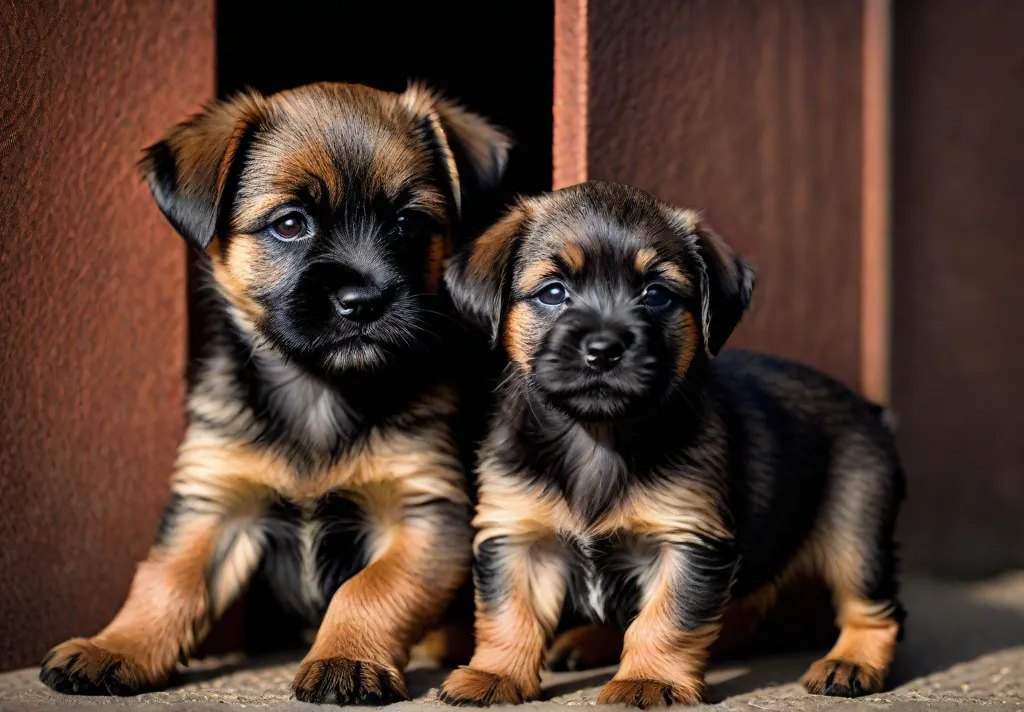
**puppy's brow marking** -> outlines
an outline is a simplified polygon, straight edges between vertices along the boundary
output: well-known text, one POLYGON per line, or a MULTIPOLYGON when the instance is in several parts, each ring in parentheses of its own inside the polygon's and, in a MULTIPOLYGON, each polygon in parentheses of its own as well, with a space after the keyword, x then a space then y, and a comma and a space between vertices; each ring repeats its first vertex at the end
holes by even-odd
POLYGON ((656 261, 658 257, 657 251, 650 247, 643 247, 637 251, 635 258, 634 264, 636 271, 640 274, 646 273, 656 261))
POLYGON ((574 242, 567 242, 562 248, 559 255, 569 269, 577 274, 583 270, 585 261, 585 256, 582 247, 578 244, 574 242))
POLYGON ((557 270, 556 266, 552 261, 546 260, 530 263, 522 273, 518 282, 519 291, 523 294, 529 294, 533 292, 543 285, 546 280, 551 278, 557 270))

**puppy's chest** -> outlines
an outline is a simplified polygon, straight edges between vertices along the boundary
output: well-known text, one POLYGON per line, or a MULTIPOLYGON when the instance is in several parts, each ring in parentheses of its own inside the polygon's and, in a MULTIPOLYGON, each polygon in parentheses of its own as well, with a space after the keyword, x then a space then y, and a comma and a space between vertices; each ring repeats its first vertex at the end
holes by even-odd
POLYGON ((338 587, 370 562, 386 536, 386 513, 372 511, 352 492, 337 490, 316 498, 292 499, 281 498, 269 507, 261 521, 261 527, 265 548, 261 570, 282 603, 311 622, 319 621, 338 587))
POLYGON ((639 603, 657 567, 657 549, 654 544, 627 532, 617 532, 606 536, 560 536, 566 552, 569 572, 569 586, 568 595, 570 603, 577 612, 593 620, 626 625, 639 608, 639 603))

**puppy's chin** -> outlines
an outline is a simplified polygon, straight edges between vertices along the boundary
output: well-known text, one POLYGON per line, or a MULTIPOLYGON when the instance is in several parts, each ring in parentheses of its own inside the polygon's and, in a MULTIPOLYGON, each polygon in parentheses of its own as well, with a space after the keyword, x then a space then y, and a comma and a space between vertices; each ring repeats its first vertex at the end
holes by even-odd
POLYGON ((620 419, 637 410, 634 399, 625 398, 617 394, 595 391, 581 393, 576 395, 558 394, 546 394, 547 400, 557 409, 576 421, 586 423, 597 423, 620 419))

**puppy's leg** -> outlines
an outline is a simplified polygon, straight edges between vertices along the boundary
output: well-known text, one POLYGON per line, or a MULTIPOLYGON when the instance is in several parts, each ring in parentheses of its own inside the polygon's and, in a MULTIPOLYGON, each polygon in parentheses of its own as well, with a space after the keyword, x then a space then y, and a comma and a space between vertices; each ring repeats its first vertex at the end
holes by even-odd
POLYGON ((304 659, 292 684, 297 699, 307 702, 345 704, 384 704, 409 698, 402 671, 407 662, 411 646, 421 637, 425 628, 436 621, 467 576, 471 554, 470 510, 468 501, 412 498, 380 539, 381 547, 369 565, 343 584, 333 596, 312 648, 304 659))
POLYGON ((476 649, 468 667, 462 667, 453 672, 442 685, 440 696, 443 701, 453 704, 483 706, 494 704, 514 704, 537 698, 540 692, 540 670, 545 646, 558 622, 567 586, 564 560, 554 541, 534 534, 500 534, 486 529, 480 532, 475 565, 476 597, 476 649))
POLYGON ((214 620, 222 614, 251 576, 262 551, 258 532, 248 528, 249 519, 235 517, 226 500, 175 492, 165 514, 158 538, 147 559, 138 566, 127 600, 111 623, 94 637, 71 639, 50 651, 43 663, 39 679, 53 689, 63 693, 129 695, 165 684, 177 661, 185 662, 204 638, 214 620))
POLYGON ((616 676, 600 691, 599 703, 626 704, 644 709, 675 704, 694 704, 702 699, 705 689, 704 674, 710 648, 719 634, 720 621, 733 579, 736 559, 731 543, 706 540, 700 543, 664 543, 643 595, 641 612, 626 631, 620 668, 616 676))
MULTIPOLYGON (((812 664, 801 680, 808 692, 833 696, 854 697, 882 691, 891 666, 905 613, 899 601, 893 533, 896 515, 902 497, 903 479, 895 460, 879 456, 874 469, 858 471, 851 467, 833 476, 834 488, 816 549, 819 567, 832 590, 840 633, 838 640, 826 657, 812 664)), ((859 451, 850 454, 855 462, 862 465, 871 454, 859 451)))
POLYGON ((616 664, 620 658, 623 646, 623 633, 619 628, 608 624, 587 624, 571 628, 558 636, 547 654, 546 665, 548 669, 556 671, 588 669, 616 664))

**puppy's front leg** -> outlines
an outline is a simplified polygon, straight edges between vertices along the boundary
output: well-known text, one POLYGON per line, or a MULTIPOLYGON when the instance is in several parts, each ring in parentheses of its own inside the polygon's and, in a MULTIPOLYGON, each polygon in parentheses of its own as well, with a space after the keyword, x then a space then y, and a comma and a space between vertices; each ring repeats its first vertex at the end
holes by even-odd
POLYGON ((564 560, 553 538, 537 534, 505 534, 485 529, 479 533, 475 566, 476 600, 476 649, 469 666, 460 667, 449 676, 441 688, 441 699, 451 704, 477 706, 520 703, 538 697, 540 690, 540 669, 546 644, 552 636, 562 609, 567 584, 564 560))
POLYGON ((736 564, 736 557, 731 543, 704 539, 698 543, 663 542, 660 546, 656 566, 644 588, 640 613, 626 631, 619 672, 599 693, 599 702, 625 704, 645 709, 679 703, 691 705, 702 700, 705 690, 704 674, 710 648, 718 635, 736 564))
POLYGON ((384 704, 409 698, 402 671, 407 663, 410 647, 444 611, 459 586, 467 579, 471 555, 470 508, 468 500, 436 499, 404 506, 396 519, 383 533, 383 550, 362 570, 336 590, 311 649, 303 661, 292 684, 297 699, 305 702, 347 704, 384 704))
POLYGON ((186 661, 206 635, 213 621, 225 610, 249 578, 261 554, 260 540, 246 525, 249 519, 237 517, 226 497, 230 488, 211 488, 201 496, 186 493, 192 483, 179 481, 166 511, 158 538, 147 559, 138 566, 126 601, 111 623, 93 638, 74 638, 52 649, 43 663, 39 678, 52 689, 65 693, 130 695, 165 684, 177 661, 186 661))

